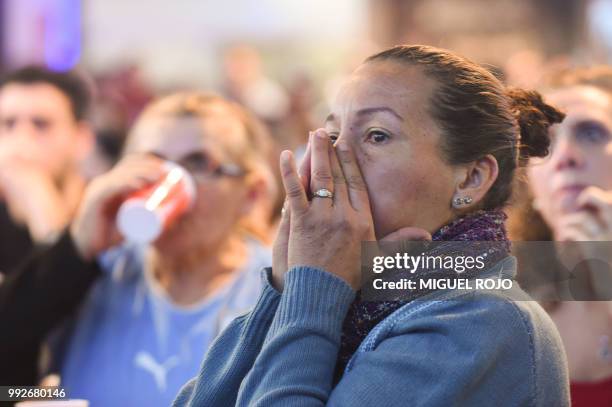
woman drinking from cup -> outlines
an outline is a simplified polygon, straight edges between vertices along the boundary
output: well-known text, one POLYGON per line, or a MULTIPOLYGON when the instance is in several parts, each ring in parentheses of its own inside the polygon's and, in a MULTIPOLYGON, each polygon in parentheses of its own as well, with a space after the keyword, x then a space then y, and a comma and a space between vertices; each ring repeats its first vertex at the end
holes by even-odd
POLYGON ((71 227, 71 236, 81 257, 89 261, 88 266, 95 267, 95 257, 103 270, 103 278, 93 289, 77 317, 57 342, 54 354, 63 386, 70 388, 71 396, 89 399, 93 405, 137 405, 141 406, 168 405, 183 382, 197 373, 199 356, 226 323, 252 307, 261 289, 259 271, 270 262, 269 250, 258 241, 251 214, 259 206, 274 198, 274 184, 267 160, 271 141, 264 129, 243 109, 216 96, 189 92, 171 95, 153 103, 143 112, 128 138, 123 160, 111 171, 93 180, 87 189, 77 217, 71 227), (117 227, 118 209, 123 206, 119 224, 137 243, 153 238, 148 246, 129 242, 109 251, 123 240, 117 227), (141 206, 136 205, 139 197, 145 197, 141 206), (143 217, 151 209, 152 218, 143 217))

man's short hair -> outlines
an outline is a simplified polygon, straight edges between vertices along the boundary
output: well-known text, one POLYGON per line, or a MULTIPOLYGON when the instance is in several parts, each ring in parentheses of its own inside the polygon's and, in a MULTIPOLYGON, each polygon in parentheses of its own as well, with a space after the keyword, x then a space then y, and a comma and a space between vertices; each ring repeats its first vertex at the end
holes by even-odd
POLYGON ((0 78, 0 88, 10 83, 21 84, 31 84, 44 83, 49 84, 55 87, 68 97, 70 101, 72 113, 77 122, 86 118, 90 107, 91 99, 91 90, 86 81, 80 75, 73 71, 67 72, 55 72, 40 66, 28 66, 11 72, 0 78))

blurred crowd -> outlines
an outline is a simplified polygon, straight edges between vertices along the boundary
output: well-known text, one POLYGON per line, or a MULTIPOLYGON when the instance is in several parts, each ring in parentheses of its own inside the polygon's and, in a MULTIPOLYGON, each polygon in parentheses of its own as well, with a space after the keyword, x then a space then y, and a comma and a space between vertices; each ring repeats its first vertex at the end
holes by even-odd
MULTIPOLYGON (((118 399, 130 405, 169 405, 183 384, 197 373, 204 350, 229 322, 252 307, 260 290, 260 270, 271 264, 271 249, 284 200, 278 162, 281 150, 290 149, 299 157, 304 156, 309 132, 322 125, 322 114, 327 108, 326 95, 306 72, 297 72, 284 82, 267 73, 257 49, 242 44, 224 52, 222 81, 214 92, 190 89, 157 91, 149 87, 136 66, 129 66, 94 77, 81 70, 57 73, 39 65, 6 72, 0 82, 0 253, 0 385, 31 385, 58 380, 75 395, 112 406, 118 399), (124 242, 115 222, 118 207, 129 196, 164 177, 166 161, 181 164, 195 180, 196 199, 190 212, 172 225, 154 243, 142 246, 124 242)), ((515 196, 509 209, 512 240, 573 241, 612 241, 612 67, 574 67, 560 57, 550 62, 527 52, 494 71, 509 85, 531 86, 542 92, 546 100, 567 114, 563 122, 552 127, 550 156, 533 160, 515 187, 515 196)), ((606 405, 600 400, 612 400, 612 301, 566 301, 561 298, 544 304, 558 328, 567 351, 575 406, 606 405)), ((594 298, 611 299, 612 280, 588 275, 586 283, 594 298)))

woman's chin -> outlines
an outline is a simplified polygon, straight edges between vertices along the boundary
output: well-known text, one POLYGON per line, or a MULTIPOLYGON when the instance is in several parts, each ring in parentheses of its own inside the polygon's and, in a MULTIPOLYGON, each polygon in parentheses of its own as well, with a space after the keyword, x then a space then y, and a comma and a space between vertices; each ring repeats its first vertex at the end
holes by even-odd
POLYGON ((153 247, 158 251, 164 253, 169 253, 177 251, 177 249, 180 249, 180 243, 178 246, 176 242, 175 242, 169 239, 167 239, 163 236, 159 237, 156 241, 152 243, 152 247, 153 247))
POLYGON ((163 232, 161 236, 153 243, 153 246, 159 250, 168 251, 168 250, 172 251, 179 250, 185 246, 187 247, 186 240, 189 240, 188 235, 180 226, 176 225, 170 228, 163 232))

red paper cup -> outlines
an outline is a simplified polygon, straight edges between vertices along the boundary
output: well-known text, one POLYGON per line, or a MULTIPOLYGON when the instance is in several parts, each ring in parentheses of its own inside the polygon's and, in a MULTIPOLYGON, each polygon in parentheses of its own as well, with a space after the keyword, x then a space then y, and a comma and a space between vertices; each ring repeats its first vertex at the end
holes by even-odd
POLYGON ((120 207, 117 217, 117 227, 126 240, 135 243, 149 243, 155 240, 173 223, 192 207, 195 200, 196 192, 195 182, 189 173, 181 167, 173 163, 166 163, 168 170, 167 174, 158 182, 129 196, 120 207))

